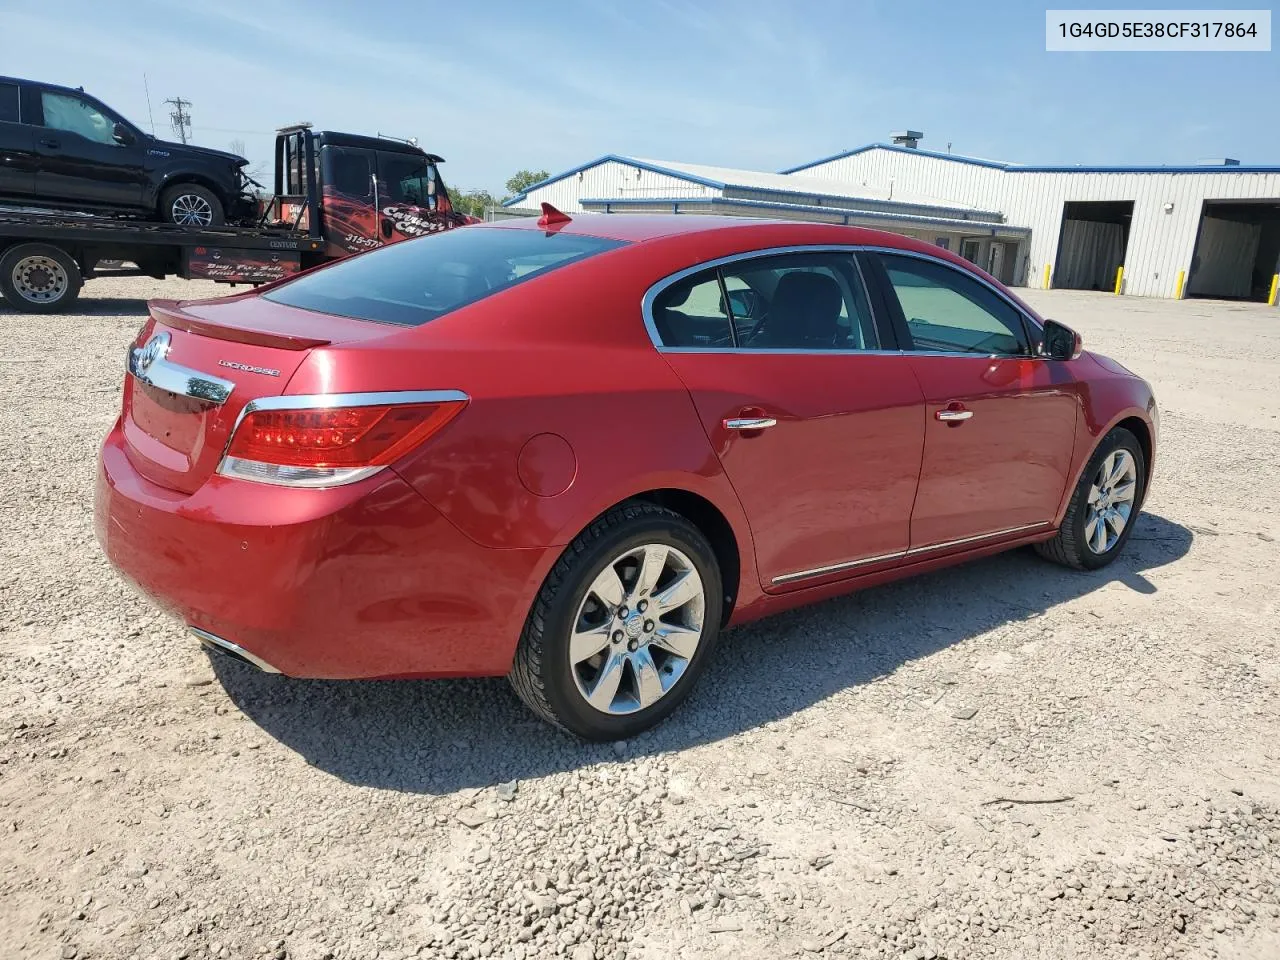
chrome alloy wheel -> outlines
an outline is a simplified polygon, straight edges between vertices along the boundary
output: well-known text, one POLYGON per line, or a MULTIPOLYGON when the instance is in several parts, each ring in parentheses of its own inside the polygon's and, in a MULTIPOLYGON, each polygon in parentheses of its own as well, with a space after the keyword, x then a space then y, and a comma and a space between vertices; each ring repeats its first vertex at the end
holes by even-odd
POLYGON ((172 201, 171 211, 173 222, 178 225, 201 226, 207 226, 211 224, 213 217, 213 211, 207 200, 197 194, 181 194, 172 201))
POLYGON ((614 716, 633 713, 653 705, 678 683, 694 656, 703 635, 706 598, 701 577, 689 557, 676 547, 653 543, 631 549, 608 562, 592 582, 575 615, 569 643, 570 667, 580 694, 595 709, 614 716))
POLYGON ((1115 546, 1132 516, 1137 489, 1137 467, 1133 456, 1126 449, 1117 449, 1105 457, 1093 479, 1088 496, 1085 529, 1085 540, 1091 552, 1097 555, 1105 554, 1115 546))
POLYGON ((14 289, 25 300, 32 303, 46 303, 58 301, 66 294, 70 284, 70 280, 64 266, 50 257, 38 254, 22 258, 14 266, 11 277, 14 289))

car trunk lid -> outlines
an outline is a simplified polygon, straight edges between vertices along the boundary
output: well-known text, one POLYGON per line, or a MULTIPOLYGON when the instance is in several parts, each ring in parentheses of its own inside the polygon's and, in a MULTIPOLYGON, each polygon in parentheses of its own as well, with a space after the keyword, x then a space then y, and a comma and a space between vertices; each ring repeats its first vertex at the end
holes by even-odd
POLYGON ((123 403, 122 423, 127 455, 137 471, 153 483, 184 494, 194 493, 215 471, 240 414, 251 400, 284 394, 288 382, 314 348, 329 344, 375 338, 387 334, 387 327, 277 305, 254 295, 213 302, 152 301, 149 320, 130 349, 123 403))

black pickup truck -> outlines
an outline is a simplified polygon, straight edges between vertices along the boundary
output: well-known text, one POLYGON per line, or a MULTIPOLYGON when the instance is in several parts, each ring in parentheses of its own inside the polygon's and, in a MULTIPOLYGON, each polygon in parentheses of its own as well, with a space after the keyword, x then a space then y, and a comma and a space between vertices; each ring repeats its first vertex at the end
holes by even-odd
POLYGON ((83 90, 0 76, 0 202, 116 213, 187 226, 206 227, 252 220, 258 212, 244 170, 247 160, 232 153, 161 140, 147 134, 83 90))

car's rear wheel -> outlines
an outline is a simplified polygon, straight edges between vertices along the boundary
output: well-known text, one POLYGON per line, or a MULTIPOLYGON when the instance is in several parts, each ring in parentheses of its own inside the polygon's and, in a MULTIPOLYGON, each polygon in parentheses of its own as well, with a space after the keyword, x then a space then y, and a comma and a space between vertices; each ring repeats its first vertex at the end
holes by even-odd
POLYGON ((17 310, 38 313, 52 313, 64 309, 78 297, 82 284, 82 277, 75 259, 58 247, 49 244, 31 243, 11 247, 0 259, 0 291, 8 303, 17 310))
POLYGON ((183 183, 169 187, 162 195, 160 207, 162 218, 167 222, 182 226, 205 227, 225 224, 225 214, 221 200, 210 190, 198 184, 183 183))
POLYGON ((509 679, 518 694, 539 716, 587 740, 616 740, 633 736, 665 719, 688 695, 718 638, 723 598, 720 571, 713 551, 702 533, 683 516, 649 503, 636 501, 618 506, 602 516, 568 546, 543 584, 525 625, 509 679))
POLYGON ((1131 533, 1144 497, 1145 459, 1141 445, 1131 431, 1118 427, 1109 433, 1098 446, 1081 476, 1055 538, 1036 545, 1038 552, 1047 558, 1077 569, 1097 569, 1111 562, 1120 552, 1131 533))

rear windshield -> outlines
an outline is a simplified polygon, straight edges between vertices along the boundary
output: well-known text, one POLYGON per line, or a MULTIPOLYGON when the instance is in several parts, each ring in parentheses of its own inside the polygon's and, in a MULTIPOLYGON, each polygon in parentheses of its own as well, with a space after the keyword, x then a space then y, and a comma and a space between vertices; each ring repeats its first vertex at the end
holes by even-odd
POLYGON ((306 275, 262 295, 277 303, 340 316, 415 327, 532 277, 623 245, 622 241, 559 233, 549 234, 536 230, 468 226, 421 238, 399 242, 306 275))

